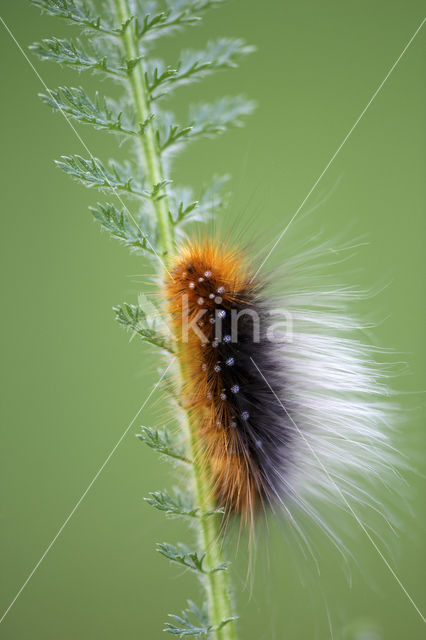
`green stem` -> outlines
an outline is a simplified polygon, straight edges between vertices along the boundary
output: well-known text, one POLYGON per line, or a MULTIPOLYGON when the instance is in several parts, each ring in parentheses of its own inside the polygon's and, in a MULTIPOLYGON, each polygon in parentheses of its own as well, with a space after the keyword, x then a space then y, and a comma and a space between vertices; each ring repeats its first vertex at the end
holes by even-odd
MULTIPOLYGON (((161 182, 164 178, 161 156, 155 133, 154 125, 151 120, 139 136, 141 152, 147 177, 152 186, 161 182)), ((151 115, 143 65, 142 60, 127 74, 137 116, 142 124, 151 115)), ((167 195, 162 194, 163 197, 153 200, 159 227, 159 240, 161 248, 170 259, 175 250, 174 233, 169 217, 169 208, 167 195)), ((130 59, 136 59, 139 55, 139 50, 135 36, 134 25, 130 23, 123 33, 123 40, 126 56, 130 59)), ((132 16, 128 0, 114 0, 116 12, 122 22, 126 22, 132 16)))
MULTIPOLYGON (((224 562, 220 533, 220 521, 218 515, 206 515, 216 507, 211 496, 211 488, 206 468, 200 463, 197 455, 198 445, 197 425, 193 424, 189 413, 184 411, 189 441, 189 457, 194 461, 192 465, 196 501, 201 510, 201 517, 197 519, 199 544, 205 553, 205 565, 207 569, 212 569, 224 562)), ((230 593, 228 570, 206 574, 204 583, 206 591, 210 623, 216 627, 225 619, 232 618, 233 614, 230 593)), ((141 154, 147 178, 152 186, 165 179, 154 125, 151 120, 139 137, 141 154)), ((149 100, 142 59, 129 74, 129 83, 138 119, 143 123, 150 115, 149 100)), ((159 227, 159 240, 161 248, 166 254, 169 262, 176 250, 173 226, 170 221, 168 200, 166 196, 154 201, 154 205, 159 227)), ((122 35, 126 56, 132 59, 139 57, 139 49, 135 36, 134 25, 130 24, 122 35)), ((116 14, 121 22, 125 22, 132 16, 128 0, 112 0, 116 14)), ((236 629, 234 621, 230 621, 221 630, 214 632, 214 640, 236 640, 236 629)), ((189 379, 184 370, 180 360, 178 375, 182 386, 189 379)))
MULTIPOLYGON (((197 462, 197 434, 194 428, 189 424, 190 434, 190 447, 192 452, 195 493, 196 500, 201 509, 202 516, 199 520, 199 529, 198 534, 200 547, 205 551, 205 567, 211 569, 221 564, 224 560, 220 537, 220 523, 218 515, 206 515, 216 507, 211 497, 210 484, 204 467, 197 462)), ((204 585, 206 590, 210 622, 217 627, 223 620, 230 618, 234 615, 231 600, 229 575, 227 570, 206 574, 204 585)), ((235 622, 232 620, 214 634, 216 640, 237 640, 235 622)))

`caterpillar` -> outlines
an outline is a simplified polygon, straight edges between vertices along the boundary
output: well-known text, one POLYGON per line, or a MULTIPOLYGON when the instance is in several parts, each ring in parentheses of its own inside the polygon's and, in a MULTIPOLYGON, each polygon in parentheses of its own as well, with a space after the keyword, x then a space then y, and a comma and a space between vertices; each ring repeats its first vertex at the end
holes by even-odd
POLYGON ((306 281, 314 282, 321 249, 303 252, 283 267, 288 293, 275 302, 270 282, 254 274, 244 253, 220 240, 208 240, 182 243, 167 281, 165 293, 178 344, 178 351, 187 382, 183 394, 197 431, 211 475, 213 492, 227 514, 238 514, 244 522, 253 522, 256 512, 278 504, 287 505, 295 502, 322 524, 320 515, 309 501, 313 495, 335 500, 338 493, 356 498, 377 510, 376 502, 353 477, 355 471, 374 483, 392 465, 386 428, 388 420, 381 398, 387 391, 384 371, 374 364, 371 348, 349 335, 357 324, 346 315, 343 307, 352 294, 346 289, 306 289, 306 281), (291 323, 291 331, 274 328, 277 303, 291 323))

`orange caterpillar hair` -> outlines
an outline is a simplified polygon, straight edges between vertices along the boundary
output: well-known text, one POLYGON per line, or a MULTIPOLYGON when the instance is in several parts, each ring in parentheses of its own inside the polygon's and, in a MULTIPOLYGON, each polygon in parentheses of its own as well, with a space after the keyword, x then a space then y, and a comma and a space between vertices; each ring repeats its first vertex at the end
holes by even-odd
POLYGON ((219 504, 224 506, 226 514, 239 513, 245 521, 252 520, 255 508, 266 499, 270 501, 277 492, 278 479, 274 475, 283 458, 277 453, 283 443, 289 440, 282 410, 250 360, 255 357, 270 378, 276 382, 278 366, 274 362, 272 355, 274 347, 264 341, 266 313, 261 298, 261 284, 253 279, 241 253, 208 240, 180 248, 180 255, 172 266, 171 278, 166 285, 166 296, 178 344, 179 354, 187 382, 184 392, 186 406, 192 415, 192 422, 196 424, 212 477, 213 488, 219 504))

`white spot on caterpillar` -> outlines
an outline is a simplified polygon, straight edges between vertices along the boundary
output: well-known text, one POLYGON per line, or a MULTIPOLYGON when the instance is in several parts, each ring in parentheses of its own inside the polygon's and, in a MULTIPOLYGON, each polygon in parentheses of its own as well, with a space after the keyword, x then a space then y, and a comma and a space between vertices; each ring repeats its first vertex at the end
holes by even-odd
POLYGON ((240 388, 238 384, 236 384, 231 387, 231 392, 235 394, 237 394, 239 392, 240 388))
POLYGON ((228 334, 224 336, 223 339, 224 342, 227 343, 231 342, 232 338, 230 334, 229 336, 228 334))
POLYGON ((221 367, 220 364, 217 363, 214 367, 214 371, 217 372, 217 373, 221 371, 221 367))
POLYGON ((220 318, 224 318, 226 315, 226 311, 224 310, 220 310, 218 311, 218 315, 220 318))
POLYGON ((243 412, 242 412, 241 416, 244 421, 247 421, 248 420, 250 416, 249 412, 245 411, 243 412))
POLYGON ((229 366, 233 366, 235 362, 235 359, 233 357, 229 357, 226 361, 226 365, 229 366))
POLYGON ((195 284, 194 282, 190 282, 188 286, 190 289, 194 289, 195 288, 195 284))
POLYGON ((198 305, 202 305, 204 302, 204 298, 200 297, 199 297, 197 301, 198 305))
POLYGON ((206 270, 204 273, 204 276, 207 278, 211 277, 212 273, 210 270, 206 270))

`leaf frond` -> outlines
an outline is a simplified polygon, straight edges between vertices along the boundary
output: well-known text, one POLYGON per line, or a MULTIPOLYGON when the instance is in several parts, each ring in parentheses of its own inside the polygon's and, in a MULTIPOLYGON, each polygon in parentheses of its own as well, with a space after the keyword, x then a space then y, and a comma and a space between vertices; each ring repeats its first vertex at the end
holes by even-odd
POLYGON ((200 507, 194 505, 192 494, 187 494, 175 487, 173 491, 173 495, 171 495, 166 491, 160 491, 150 492, 149 497, 145 498, 146 502, 157 509, 164 512, 168 515, 177 515, 191 517, 198 517, 200 512, 200 507))
POLYGON ((174 545, 167 543, 157 543, 156 547, 158 552, 167 558, 172 562, 188 568, 196 572, 202 573, 204 574, 209 572, 204 569, 203 562, 206 556, 205 552, 192 551, 185 545, 181 543, 174 545))
POLYGON ((230 564, 229 562, 223 562, 216 567, 207 570, 204 566, 204 560, 206 556, 206 552, 194 551, 190 550, 187 546, 181 543, 174 545, 167 543, 157 543, 157 551, 174 563, 179 564, 188 568, 195 572, 206 574, 213 573, 226 570, 230 564))
POLYGON ((86 70, 94 72, 99 72, 122 80, 125 78, 134 61, 126 58, 120 55, 117 49, 114 49, 111 45, 107 46, 93 43, 84 45, 81 41, 77 39, 73 41, 61 38, 54 37, 45 39, 30 46, 30 49, 43 60, 53 61, 65 66, 71 67, 79 71, 86 70))
POLYGON ((153 314, 146 314, 144 310, 139 306, 127 303, 113 307, 116 315, 116 320, 127 330, 132 332, 136 335, 140 336, 142 340, 152 345, 173 353, 172 347, 168 340, 161 332, 159 328, 159 317, 153 314))
POLYGON ((136 435, 140 440, 151 448, 155 450, 159 453, 188 464, 192 464, 192 462, 187 456, 185 451, 176 441, 166 426, 161 429, 154 429, 150 427, 144 426, 141 429, 141 433, 136 435))
POLYGON ((127 210, 118 210, 115 206, 110 203, 98 203, 96 207, 89 207, 95 220, 116 239, 120 241, 132 251, 140 251, 147 252, 158 257, 160 250, 157 245, 156 237, 156 230, 150 216, 142 216, 140 214, 136 220, 131 218, 127 210))
POLYGON ((110 161, 108 166, 102 163, 99 159, 95 158, 86 159, 77 154, 72 156, 61 156, 60 160, 56 161, 56 165, 68 174, 88 187, 95 187, 103 191, 122 192, 135 196, 150 199, 153 197, 153 190, 145 189, 143 184, 138 182, 134 181, 133 176, 134 172, 129 163, 120 164, 114 161, 110 161))
POLYGON ((227 96, 219 99, 211 103, 203 103, 191 106, 189 113, 189 121, 193 128, 192 136, 208 136, 220 133, 231 127, 241 127, 244 123, 243 118, 252 114, 256 107, 256 103, 242 96, 235 96, 231 97, 227 96))
POLYGON ((161 150, 171 149, 175 150, 188 142, 202 138, 209 138, 223 133, 228 129, 234 127, 241 127, 243 123, 243 117, 250 115, 255 110, 255 103, 241 96, 221 98, 213 103, 204 103, 191 106, 187 125, 179 125, 173 122, 173 114, 163 113, 160 121, 159 134, 159 145, 161 150))
POLYGON ((151 99, 155 100, 170 92, 179 86, 199 79, 217 70, 235 67, 241 57, 252 52, 254 48, 245 44, 244 40, 223 38, 207 43, 205 51, 183 51, 179 60, 174 67, 164 65, 163 61, 152 61, 149 65, 146 74, 146 82, 151 99))
POLYGON ((188 187, 174 187, 171 191, 170 195, 171 207, 170 217, 178 233, 183 232, 183 226, 189 223, 196 222, 206 223, 216 214, 218 210, 226 206, 228 198, 228 194, 223 190, 229 179, 228 175, 222 176, 213 176, 209 185, 203 187, 199 196, 199 200, 194 200, 194 191, 188 187))
POLYGON ((203 513, 200 507, 195 505, 191 494, 185 493, 178 487, 174 487, 172 495, 166 491, 149 492, 149 497, 145 498, 146 502, 157 509, 164 512, 168 515, 176 515, 196 518, 222 514, 224 513, 224 509, 219 507, 215 509, 203 513))
MULTIPOLYGON (((84 89, 72 87, 60 87, 55 90, 50 90, 48 94, 39 94, 42 100, 53 109, 61 112, 84 124, 92 124, 96 129, 109 131, 113 133, 120 133, 129 136, 136 136, 140 135, 140 131, 132 127, 131 119, 117 103, 111 99, 107 99, 96 92, 94 100, 90 98, 84 89)), ((145 128, 148 123, 148 119, 140 125, 145 128)))
POLYGON ((84 28, 103 34, 110 35, 115 35, 116 31, 113 24, 108 18, 108 11, 102 16, 97 15, 96 9, 91 2, 78 0, 32 0, 32 4, 48 14, 65 19, 72 24, 84 28))
POLYGON ((142 6, 142 11, 136 15, 136 33, 138 40, 143 39, 152 40, 187 26, 198 24, 201 20, 201 16, 204 12, 221 4, 224 0, 167 0, 165 9, 159 12, 157 3, 151 3, 151 7, 142 6))
POLYGON ((237 620, 236 616, 230 617, 223 620, 217 625, 211 625, 208 616, 206 603, 200 609, 192 600, 187 601, 188 607, 180 615, 168 614, 174 623, 166 622, 165 624, 164 631, 181 638, 188 637, 205 637, 214 632, 219 631, 226 625, 232 621, 237 620), (191 620, 190 616, 195 619, 195 625, 191 620))

